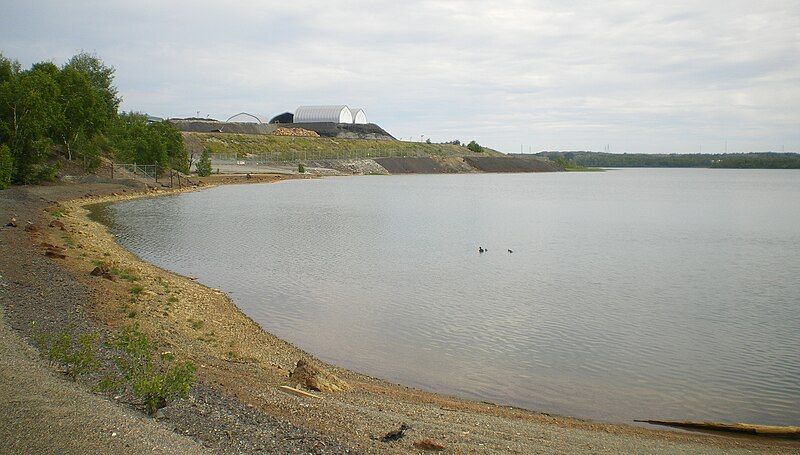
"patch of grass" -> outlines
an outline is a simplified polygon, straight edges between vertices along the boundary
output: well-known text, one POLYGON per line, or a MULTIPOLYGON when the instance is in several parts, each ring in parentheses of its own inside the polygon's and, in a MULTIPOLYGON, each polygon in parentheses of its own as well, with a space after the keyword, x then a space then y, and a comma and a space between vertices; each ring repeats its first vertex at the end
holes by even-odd
POLYGON ((130 271, 120 269, 116 267, 112 267, 108 269, 110 273, 115 276, 126 281, 133 282, 139 280, 139 277, 129 272, 130 271))
POLYGON ((137 315, 137 311, 133 310, 132 310, 127 313, 128 318, 135 318, 137 315))
POLYGON ((68 235, 64 235, 63 234, 62 239, 66 247, 70 248, 74 248, 75 247, 75 243, 73 239, 68 235))
POLYGON ((200 330, 204 325, 204 321, 200 320, 196 320, 190 319, 189 320, 190 325, 193 330, 200 330))
POLYGON ((167 304, 171 304, 176 303, 178 302, 178 298, 175 296, 169 296, 167 300, 167 304))
POLYGON ((93 391, 98 392, 109 392, 121 389, 124 385, 123 381, 119 377, 112 375, 104 375, 101 379, 92 389, 93 391))
POLYGON ((97 356, 99 337, 97 333, 91 333, 75 334, 74 328, 70 327, 63 331, 51 334, 39 331, 35 331, 33 339, 42 354, 51 361, 63 366, 68 377, 74 381, 79 375, 95 372, 100 368, 97 356))
POLYGON ((134 284, 129 288, 129 292, 134 296, 138 296, 139 295, 143 292, 144 288, 144 287, 138 284, 134 284))
POLYGON ((54 218, 60 218, 64 216, 64 212, 63 212, 59 210, 54 210, 50 212, 50 215, 54 218))

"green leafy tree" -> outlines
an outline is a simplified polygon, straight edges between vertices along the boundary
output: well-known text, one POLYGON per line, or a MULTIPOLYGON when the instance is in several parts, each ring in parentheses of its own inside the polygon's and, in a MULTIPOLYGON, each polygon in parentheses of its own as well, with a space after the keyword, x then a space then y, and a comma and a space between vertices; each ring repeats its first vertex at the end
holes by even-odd
POLYGON ((70 67, 66 67, 57 74, 60 93, 58 111, 55 116, 52 128, 52 139, 63 145, 69 160, 73 160, 73 152, 74 144, 80 140, 85 144, 91 143, 92 139, 104 131, 109 116, 102 98, 98 92, 92 88, 90 81, 86 75, 70 67))
POLYGON ((188 174, 188 154, 184 146, 183 137, 179 131, 168 121, 162 121, 148 124, 148 127, 163 145, 166 152, 167 160, 170 167, 188 174))
POLYGON ((208 149, 204 149, 199 160, 196 165, 196 171, 198 176, 207 176, 211 175, 212 171, 212 164, 210 159, 210 155, 208 149))
POLYGON ((96 93, 101 97, 106 109, 108 116, 113 116, 117 114, 121 99, 118 95, 118 91, 113 82, 115 70, 113 66, 106 65, 100 58, 95 55, 84 52, 81 52, 70 59, 65 66, 65 68, 71 68, 86 75, 96 93))
POLYGON ((31 69, 26 71, 19 71, 19 65, 4 58, 0 65, 0 143, 6 144, 10 149, 13 162, 11 179, 12 183, 25 184, 52 177, 54 173, 54 167, 46 165, 45 161, 50 149, 48 134, 59 112, 59 100, 60 90, 57 82, 58 68, 51 63, 40 63, 33 65, 31 69))
POLYGON ((467 148, 471 151, 477 153, 481 153, 484 151, 483 147, 478 144, 475 140, 471 140, 467 146, 467 148))
POLYGON ((136 113, 122 113, 116 119, 108 133, 111 146, 117 159, 127 162, 133 162, 143 164, 157 164, 163 169, 170 167, 188 173, 188 157, 184 147, 182 135, 168 122, 148 123, 146 115, 136 113))
POLYGON ((11 156, 11 152, 9 148, 6 144, 0 144, 0 189, 5 189, 10 185, 11 181, 13 161, 11 156))

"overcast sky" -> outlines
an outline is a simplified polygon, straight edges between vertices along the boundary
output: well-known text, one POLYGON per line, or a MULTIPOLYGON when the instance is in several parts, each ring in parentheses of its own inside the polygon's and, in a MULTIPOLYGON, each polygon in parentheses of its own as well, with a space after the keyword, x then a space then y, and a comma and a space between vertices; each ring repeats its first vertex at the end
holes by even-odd
POLYGON ((550 1, 454 2, 373 1, 363 2, 299 1, 134 1, 0 1, 0 52, 26 65, 47 59, 61 63, 80 50, 92 51, 117 69, 116 83, 124 100, 122 108, 163 116, 209 115, 220 120, 243 110, 267 117, 307 104, 346 104, 365 108, 368 118, 398 137, 431 137, 433 141, 472 139, 507 152, 551 150, 603 150, 607 144, 615 152, 708 152, 733 151, 800 150, 800 0, 653 2, 617 1, 550 1))

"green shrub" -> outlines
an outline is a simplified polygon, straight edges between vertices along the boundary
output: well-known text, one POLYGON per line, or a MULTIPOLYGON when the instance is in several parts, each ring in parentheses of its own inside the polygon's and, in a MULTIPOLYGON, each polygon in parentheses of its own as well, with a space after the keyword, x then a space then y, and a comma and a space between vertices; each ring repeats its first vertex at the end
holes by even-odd
POLYGON ((121 351, 122 355, 118 357, 116 363, 130 391, 144 402, 147 414, 152 417, 170 401, 180 397, 185 397, 194 381, 195 366, 188 362, 175 365, 171 353, 164 353, 156 358, 152 353, 150 343, 146 335, 134 327, 128 327, 119 332, 114 339, 112 345, 121 351))
POLYGON ((67 376, 74 381, 80 375, 97 371, 99 367, 97 355, 99 335, 95 333, 87 333, 76 335, 71 327, 63 331, 52 334, 41 332, 35 333, 34 340, 42 354, 51 361, 62 365, 65 369, 67 376))
POLYGON ((303 163, 299 163, 298 166, 298 172, 301 173, 305 173, 305 167, 303 163))

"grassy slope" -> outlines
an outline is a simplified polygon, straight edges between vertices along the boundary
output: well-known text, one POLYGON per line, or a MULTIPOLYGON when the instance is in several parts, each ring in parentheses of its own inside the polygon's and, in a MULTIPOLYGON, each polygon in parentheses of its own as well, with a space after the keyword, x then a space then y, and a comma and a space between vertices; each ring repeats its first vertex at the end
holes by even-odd
MULTIPOLYGON (((247 154, 267 154, 269 159, 279 161, 284 160, 342 158, 380 157, 398 156, 403 157, 426 156, 446 157, 476 155, 465 147, 446 144, 432 144, 398 141, 331 138, 319 138, 255 135, 211 133, 185 133, 185 141, 202 151, 202 147, 208 148, 210 152, 216 154, 235 153, 241 157, 247 154)), ((502 156, 503 154, 493 150, 487 149, 478 156, 502 156)))

